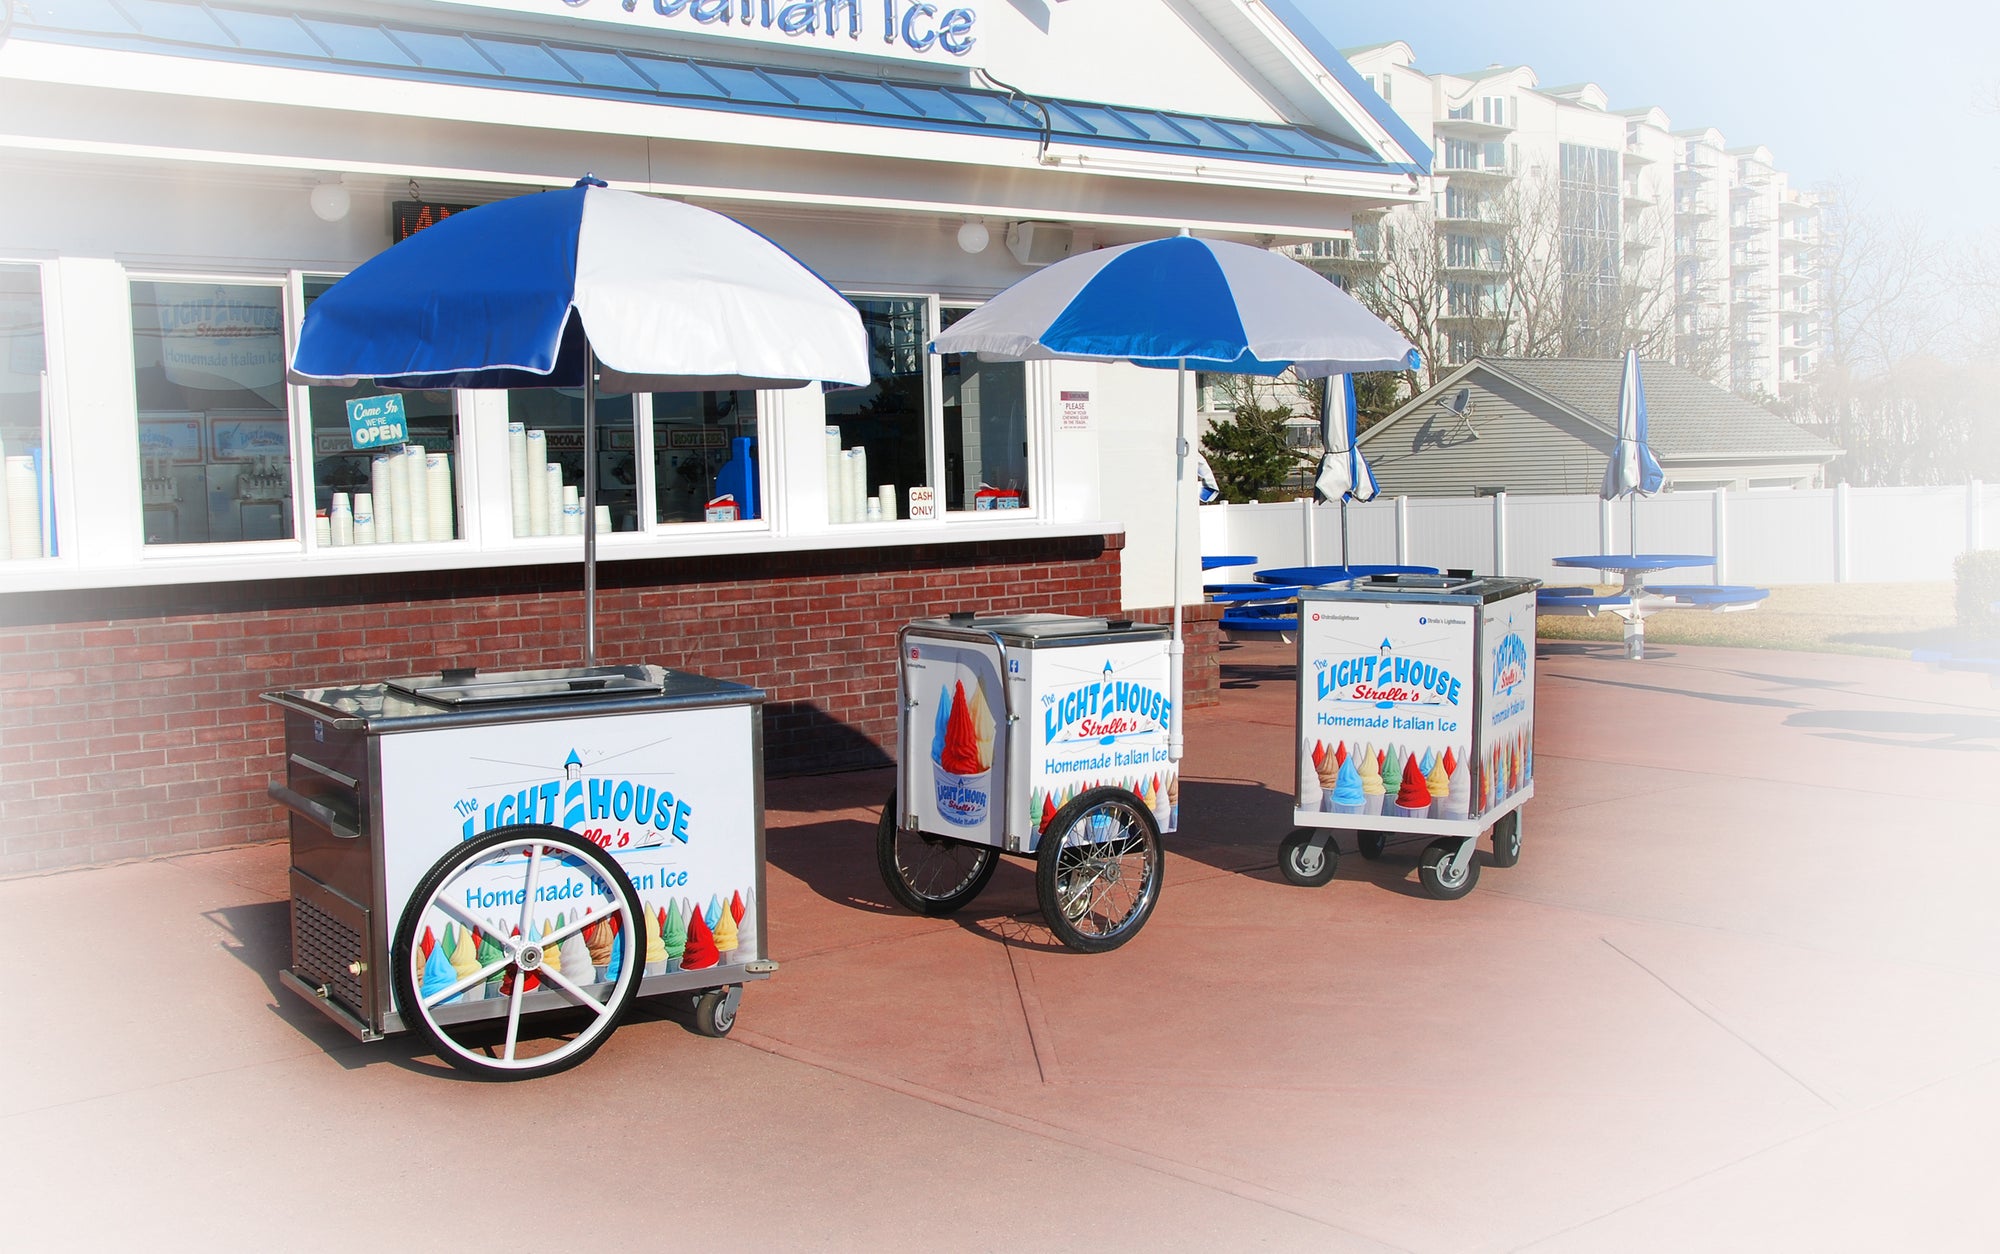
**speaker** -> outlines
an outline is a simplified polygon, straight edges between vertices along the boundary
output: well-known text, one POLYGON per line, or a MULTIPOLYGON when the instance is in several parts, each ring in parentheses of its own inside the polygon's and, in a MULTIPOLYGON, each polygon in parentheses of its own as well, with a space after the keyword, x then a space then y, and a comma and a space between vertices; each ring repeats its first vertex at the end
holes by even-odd
POLYGON ((1036 222, 1016 222, 1009 226, 1006 239, 1008 249, 1021 265, 1035 267, 1045 266, 1068 257, 1071 253, 1074 241, 1073 228, 1057 224, 1036 222))

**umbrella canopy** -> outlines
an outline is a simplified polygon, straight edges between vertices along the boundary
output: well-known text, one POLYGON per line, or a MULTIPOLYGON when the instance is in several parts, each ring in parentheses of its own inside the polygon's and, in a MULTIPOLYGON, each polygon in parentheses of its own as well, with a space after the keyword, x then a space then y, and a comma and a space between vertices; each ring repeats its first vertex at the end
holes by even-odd
POLYGON ((1659 490, 1664 481, 1664 473, 1647 444, 1646 404, 1637 351, 1629 349, 1625 357, 1617 421, 1617 439, 1601 484, 1600 496, 1606 500, 1637 494, 1649 495, 1659 490))
MULTIPOLYGON (((1130 362, 1149 367, 1273 376, 1290 367, 1307 377, 1418 367, 1417 351, 1339 287, 1300 263, 1260 247, 1178 236, 1073 255, 1017 282, 930 342, 933 353, 971 353, 1004 360, 1069 359, 1130 362)), ((1173 634, 1170 648, 1174 702, 1181 705, 1183 655, 1180 509, 1189 451, 1184 378, 1177 391, 1173 556, 1173 634)), ((1178 762, 1183 742, 1181 720, 1173 720, 1168 753, 1178 762)))
POLYGON ((778 245, 730 218, 683 203, 614 190, 588 179, 571 188, 521 196, 450 216, 371 259, 320 296, 306 313, 292 370, 302 380, 372 378, 392 387, 583 387, 591 354, 603 365, 601 389, 616 392, 792 387, 814 380, 864 385, 870 377, 866 341, 858 314, 846 299, 778 245))
POLYGON ((1321 399, 1321 434, 1325 450, 1314 486, 1320 500, 1343 501, 1348 498, 1364 502, 1374 499, 1379 489, 1368 463, 1356 446, 1357 409, 1352 374, 1347 374, 1328 380, 1321 399))
POLYGON ((1307 267, 1268 250, 1235 243, 1177 236, 1080 254, 1050 266, 1018 282, 941 334, 931 347, 940 353, 974 353, 1001 360, 1062 359, 1125 360, 1144 366, 1272 376, 1291 366, 1308 378, 1360 370, 1414 369, 1416 350, 1351 296, 1307 267))

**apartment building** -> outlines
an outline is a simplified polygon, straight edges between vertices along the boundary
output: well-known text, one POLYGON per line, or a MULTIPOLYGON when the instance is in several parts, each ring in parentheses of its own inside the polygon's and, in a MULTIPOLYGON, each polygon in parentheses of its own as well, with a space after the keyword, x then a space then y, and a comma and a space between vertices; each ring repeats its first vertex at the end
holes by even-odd
MULTIPOLYGON (((1425 73, 1407 41, 1342 50, 1361 77, 1435 151, 1428 198, 1437 233, 1435 333, 1429 348, 1437 366, 1456 366, 1481 355, 1586 357, 1612 354, 1628 344, 1678 363, 1734 393, 1781 396, 1814 368, 1819 344, 1818 208, 1811 194, 1792 187, 1767 147, 1731 147, 1714 128, 1676 130, 1657 106, 1616 110, 1596 83, 1544 87, 1529 66, 1495 66, 1467 73, 1425 73)), ((1293 252, 1350 286, 1377 280, 1401 255, 1384 244, 1397 219, 1357 214, 1352 239, 1304 245, 1293 252)))

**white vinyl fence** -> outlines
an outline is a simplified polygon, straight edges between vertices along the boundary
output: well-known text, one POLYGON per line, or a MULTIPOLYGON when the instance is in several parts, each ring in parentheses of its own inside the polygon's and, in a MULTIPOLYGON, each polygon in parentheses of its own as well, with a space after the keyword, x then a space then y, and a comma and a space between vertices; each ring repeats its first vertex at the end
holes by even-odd
MULTIPOLYGON (((1847 582, 1927 582, 1952 580, 1954 559, 1969 549, 2000 546, 2000 488, 1975 482, 1965 486, 1908 488, 1750 489, 1666 493, 1636 501, 1637 551, 1713 555, 1715 567, 1673 572, 1681 582, 1771 585, 1847 582)), ((1257 566, 1211 572, 1208 580, 1247 580, 1254 569, 1309 564, 1396 563, 1535 577, 1553 585, 1591 582, 1591 572, 1553 566, 1553 557, 1633 551, 1633 504, 1585 495, 1501 495, 1471 498, 1383 498, 1346 507, 1347 554, 1342 554, 1341 507, 1301 502, 1209 505, 1199 509, 1202 553, 1255 556, 1257 566)))

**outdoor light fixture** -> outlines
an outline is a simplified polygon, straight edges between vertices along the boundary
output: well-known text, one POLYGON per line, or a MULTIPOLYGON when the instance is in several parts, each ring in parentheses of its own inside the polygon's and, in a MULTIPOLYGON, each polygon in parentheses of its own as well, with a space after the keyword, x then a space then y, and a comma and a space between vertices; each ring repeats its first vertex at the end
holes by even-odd
POLYGON ((309 198, 311 207, 316 216, 327 222, 336 222, 346 218, 351 204, 351 195, 337 177, 313 186, 309 198))
POLYGON ((956 238, 959 247, 968 254, 978 254, 986 249, 990 241, 990 231, 981 219, 967 219, 958 228, 956 238))

